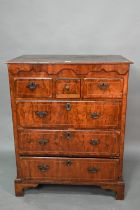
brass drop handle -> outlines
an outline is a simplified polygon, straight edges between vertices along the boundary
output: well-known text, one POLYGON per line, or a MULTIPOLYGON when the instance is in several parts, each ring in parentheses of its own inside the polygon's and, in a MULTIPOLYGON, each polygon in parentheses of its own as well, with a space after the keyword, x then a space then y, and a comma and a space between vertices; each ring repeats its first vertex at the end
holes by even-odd
POLYGON ((43 118, 45 118, 48 114, 48 112, 46 111, 36 111, 35 113, 38 117, 43 118))
POLYGON ((39 166, 38 164, 38 169, 42 172, 46 172, 49 168, 49 166, 44 164, 40 164, 39 166))
POLYGON ((65 84, 64 89, 64 91, 69 92, 70 90, 70 86, 67 84, 65 84))
POLYGON ((67 140, 71 140, 73 135, 72 134, 72 133, 68 131, 69 132, 64 132, 64 136, 67 140))
POLYGON ((99 118, 101 114, 98 112, 92 112, 94 113, 90 113, 92 114, 90 115, 92 119, 98 119, 99 118))
POLYGON ((38 85, 34 82, 30 82, 27 86, 27 88, 29 88, 31 90, 35 90, 36 89, 38 85))
POLYGON ((100 143, 99 139, 92 139, 88 142, 92 145, 95 146, 100 144, 100 143))
POLYGON ((100 170, 98 168, 94 167, 90 167, 87 169, 89 173, 96 173, 100 170))
POLYGON ((66 103, 65 106, 66 110, 69 111, 71 110, 71 103, 66 103))
POLYGON ((72 165, 72 161, 70 160, 66 160, 66 166, 71 166, 72 165))
POLYGON ((40 145, 45 145, 50 141, 47 139, 39 139, 38 141, 40 145))
POLYGON ((99 89, 104 90, 108 89, 109 85, 108 83, 103 83, 105 82, 101 83, 97 85, 99 89))

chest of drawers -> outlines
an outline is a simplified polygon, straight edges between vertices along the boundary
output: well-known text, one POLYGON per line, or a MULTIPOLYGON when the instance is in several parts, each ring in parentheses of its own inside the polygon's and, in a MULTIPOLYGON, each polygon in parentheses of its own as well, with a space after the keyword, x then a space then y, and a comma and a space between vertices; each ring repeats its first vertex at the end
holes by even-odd
POLYGON ((124 139, 128 81, 129 66, 132 62, 121 56, 115 55, 105 56, 93 55, 89 56, 55 55, 23 55, 7 62, 8 66, 10 86, 12 110, 17 170, 17 177, 15 181, 15 191, 17 196, 22 196, 25 189, 37 187, 40 184, 59 184, 92 185, 100 186, 101 188, 113 190, 116 194, 116 199, 124 199, 124 184, 122 174, 123 164, 124 139))

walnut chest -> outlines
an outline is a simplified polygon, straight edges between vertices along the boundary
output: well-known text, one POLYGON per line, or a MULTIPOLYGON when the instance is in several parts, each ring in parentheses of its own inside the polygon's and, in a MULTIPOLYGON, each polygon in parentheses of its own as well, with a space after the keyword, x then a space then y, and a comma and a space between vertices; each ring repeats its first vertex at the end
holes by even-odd
POLYGON ((116 195, 116 199, 124 199, 124 184, 122 175, 123 165, 124 140, 128 82, 129 67, 132 62, 122 56, 116 55, 27 55, 23 55, 7 62, 8 66, 10 86, 12 110, 14 134, 16 156, 17 172, 17 177, 15 181, 15 191, 17 196, 22 196, 24 193, 24 189, 37 187, 40 184, 64 184, 87 185, 94 185, 99 186, 104 189, 110 189, 114 191, 116 195))

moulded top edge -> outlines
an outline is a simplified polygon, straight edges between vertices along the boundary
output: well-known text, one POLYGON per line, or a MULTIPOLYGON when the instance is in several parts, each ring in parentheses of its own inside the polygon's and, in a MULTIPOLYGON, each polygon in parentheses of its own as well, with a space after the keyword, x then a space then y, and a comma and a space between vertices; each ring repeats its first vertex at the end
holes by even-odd
POLYGON ((120 55, 23 55, 7 61, 6 63, 9 64, 19 63, 40 64, 118 64, 123 63, 132 64, 133 62, 126 58, 120 55))

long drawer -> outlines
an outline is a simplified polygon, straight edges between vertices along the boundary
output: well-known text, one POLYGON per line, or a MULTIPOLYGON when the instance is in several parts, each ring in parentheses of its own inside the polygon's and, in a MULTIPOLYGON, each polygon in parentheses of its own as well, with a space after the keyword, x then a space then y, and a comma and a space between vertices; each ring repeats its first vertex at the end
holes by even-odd
POLYGON ((78 131, 70 130, 44 130, 46 131, 40 130, 25 130, 23 131, 19 131, 18 134, 18 146, 20 154, 25 155, 34 155, 38 154, 43 155, 57 155, 66 156, 81 156, 86 157, 90 156, 105 157, 119 156, 120 133, 116 131, 101 131, 103 130, 98 131, 76 130, 78 131))
POLYGON ((20 157, 20 169, 21 167, 20 176, 21 178, 26 180, 27 179, 34 179, 36 180, 41 179, 39 180, 55 181, 59 182, 60 181, 68 181, 66 182, 72 181, 81 182, 108 181, 112 181, 117 180, 118 174, 118 168, 119 160, 117 159, 112 160, 110 159, 105 159, 83 158, 62 158, 44 157, 40 158, 36 157, 32 158, 33 157, 20 157))
POLYGON ((67 102, 61 101, 55 102, 57 101, 52 101, 48 102, 44 101, 40 102, 35 101, 29 102, 31 101, 17 101, 17 115, 18 125, 22 127, 30 128, 65 128, 120 128, 121 108, 121 101, 71 101, 67 102))

